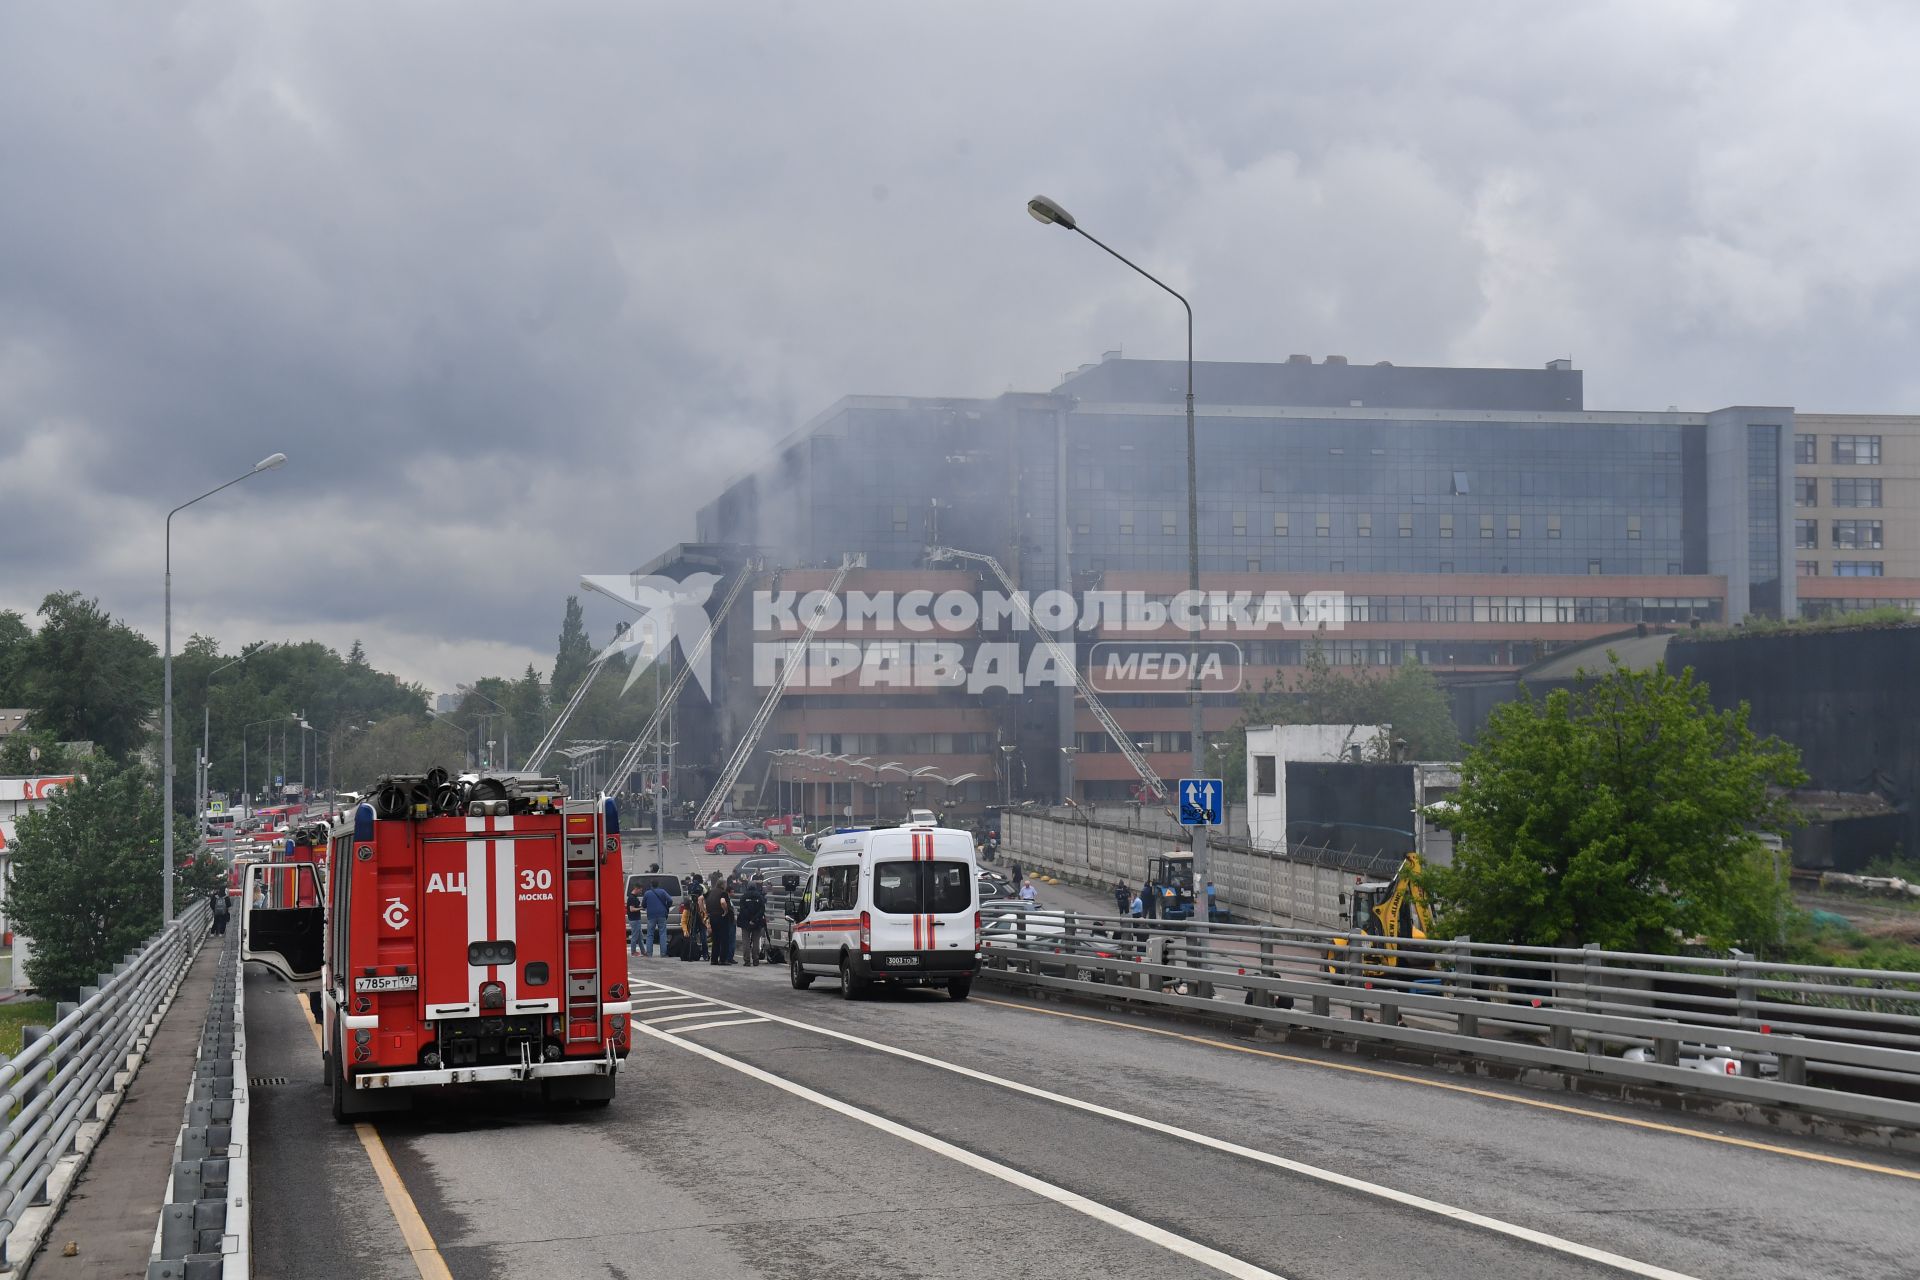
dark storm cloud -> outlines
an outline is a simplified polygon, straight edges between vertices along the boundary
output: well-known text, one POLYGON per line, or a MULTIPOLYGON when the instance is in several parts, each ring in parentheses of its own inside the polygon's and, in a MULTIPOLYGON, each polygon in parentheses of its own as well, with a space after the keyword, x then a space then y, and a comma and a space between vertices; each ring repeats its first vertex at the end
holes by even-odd
MULTIPOLYGON (((1023 199, 1041 189, 1195 296, 1202 354, 1231 360, 1338 351, 1360 361, 1523 364, 1576 355, 1597 407, 1782 402, 1824 409, 1915 409, 1920 388, 1906 358, 1916 326, 1915 93, 1903 62, 1917 23, 1904 6, 1301 6, 390 4, 129 6, 65 3, 0 9, 0 608, 74 585, 157 631, 160 520, 168 506, 283 448, 295 461, 182 517, 177 628, 248 638, 365 636, 374 659, 438 685, 549 658, 562 600, 580 572, 618 572, 692 532, 692 509, 779 435, 846 392, 968 395, 1037 388, 1108 347, 1161 356, 1179 349, 1178 311, 1092 249, 1020 215, 1023 199)), ((597 636, 616 613, 590 604, 597 636)))

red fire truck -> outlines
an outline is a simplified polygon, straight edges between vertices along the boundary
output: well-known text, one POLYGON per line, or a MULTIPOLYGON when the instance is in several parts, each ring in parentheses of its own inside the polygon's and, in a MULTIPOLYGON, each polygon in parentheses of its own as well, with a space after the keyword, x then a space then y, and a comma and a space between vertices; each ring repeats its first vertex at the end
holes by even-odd
POLYGON ((615 1074, 631 1043, 618 813, 612 800, 568 801, 556 779, 523 775, 450 778, 439 772, 383 778, 332 834, 322 862, 252 867, 243 922, 245 955, 297 982, 318 979, 325 1062, 337 1121, 408 1107, 412 1088, 460 1083, 538 1080, 547 1099, 604 1105, 614 1096, 615 1074), (311 946, 295 924, 305 878, 323 876, 324 932, 311 946))

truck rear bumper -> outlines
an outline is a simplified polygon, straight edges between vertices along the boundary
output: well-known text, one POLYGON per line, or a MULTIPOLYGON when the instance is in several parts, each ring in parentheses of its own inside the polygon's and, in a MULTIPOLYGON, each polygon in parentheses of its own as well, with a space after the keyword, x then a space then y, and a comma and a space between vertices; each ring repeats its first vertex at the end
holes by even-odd
POLYGON ((510 1064, 438 1069, 407 1069, 388 1072, 371 1072, 352 1077, 351 1084, 354 1089, 384 1089, 501 1081, 524 1081, 568 1077, 613 1075, 617 1070, 618 1060, 613 1058, 596 1058, 534 1063, 530 1065, 510 1064))

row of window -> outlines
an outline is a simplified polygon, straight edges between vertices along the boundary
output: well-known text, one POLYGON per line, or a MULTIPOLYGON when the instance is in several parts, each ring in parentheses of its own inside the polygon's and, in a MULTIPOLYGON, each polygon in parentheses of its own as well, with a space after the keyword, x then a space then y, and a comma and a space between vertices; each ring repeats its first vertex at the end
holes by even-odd
POLYGON ((1345 600, 1347 622, 1560 622, 1657 621, 1718 618, 1722 601, 1712 597, 1600 597, 1348 595, 1345 600))
MULTIPOLYGON (((1832 521, 1831 546, 1836 549, 1883 549, 1883 522, 1879 520, 1846 519, 1832 521)), ((1819 549, 1819 521, 1814 519, 1795 519, 1795 547, 1802 550, 1819 549)))
MULTIPOLYGON (((1881 460, 1881 437, 1877 435, 1835 435, 1830 438, 1829 463, 1841 465, 1877 465, 1881 460)), ((1795 434, 1795 464, 1817 464, 1817 438, 1815 434, 1795 434)))
POLYGON ((1920 601, 1912 598, 1862 598, 1823 599, 1801 600, 1799 607, 1801 617, 1810 618, 1887 608, 1900 608, 1912 613, 1920 614, 1920 601))
MULTIPOLYGON (((1882 481, 1878 478, 1833 478, 1830 483, 1830 505, 1842 508, 1878 508, 1882 506, 1882 481)), ((1803 508, 1819 506, 1819 477, 1795 477, 1795 506, 1803 508)))
MULTIPOLYGON (((1884 561, 1835 561, 1833 567, 1833 577, 1884 577, 1884 561)), ((1816 560, 1796 560, 1796 576, 1815 577, 1821 576, 1820 562, 1816 560)))
MULTIPOLYGON (((1520 539, 1523 535, 1522 516, 1511 515, 1501 518, 1491 515, 1480 515, 1476 528, 1480 539, 1493 539, 1503 527, 1506 539, 1520 539)), ((1416 530, 1414 513, 1399 513, 1395 523, 1382 516, 1378 525, 1383 529, 1391 528, 1401 538, 1414 538, 1416 530)), ((1290 537, 1295 523, 1291 512, 1282 511, 1271 513, 1271 534, 1275 537, 1290 537)), ((1172 511, 1161 511, 1159 529, 1162 536, 1174 536, 1184 528, 1184 514, 1172 511)), ((1334 514, 1322 511, 1313 515, 1313 536, 1324 538, 1334 536, 1334 514)), ((1373 514, 1364 512, 1354 515, 1353 535, 1365 538, 1374 536, 1376 522, 1373 514)), ((1623 526, 1614 527, 1629 540, 1640 540, 1644 529, 1641 515, 1626 515, 1623 526)), ((1455 537, 1455 515, 1439 514, 1433 532, 1441 539, 1455 537)), ((1560 515, 1546 515, 1543 534, 1549 540, 1561 539, 1564 524, 1560 515)), ((1232 511, 1232 535, 1248 537, 1250 524, 1247 510, 1232 511)), ((1134 535, 1139 527, 1135 512, 1120 512, 1117 531, 1122 535, 1134 535)), ((1093 533, 1091 513, 1083 512, 1076 517, 1075 532, 1084 536, 1093 533)), ((1464 527, 1473 529, 1472 517, 1462 517, 1464 527)), ((896 520, 897 528, 904 529, 903 516, 896 520)), ((1341 535, 1348 533, 1343 518, 1341 535)))
POLYGON ((983 733, 853 734, 815 733, 807 735, 806 748, 834 755, 879 756, 924 755, 983 755, 991 752, 995 746, 993 734, 983 733))
MULTIPOLYGON (((1586 573, 1590 576, 1600 576, 1605 572, 1602 559, 1588 559, 1586 573)), ((1245 563, 1247 573, 1264 573, 1264 561, 1259 558, 1248 558, 1245 563)), ((1445 574, 1456 573, 1456 561, 1439 561, 1434 571, 1445 574)), ((1346 571, 1346 562, 1342 560, 1328 560, 1327 571, 1331 573, 1342 573, 1346 571)), ((1681 562, 1666 562, 1665 574, 1674 577, 1684 572, 1681 562)), ((1104 571, 1107 567, 1105 559, 1096 557, 1089 560, 1088 567, 1090 571, 1104 571)), ((1654 572, 1650 567, 1629 568, 1627 572, 1654 572)), ((1540 572, 1558 573, 1565 571, 1557 568, 1542 568, 1540 572)), ((1402 566, 1394 566, 1393 571, 1426 571, 1406 569, 1402 566)), ((1301 571, 1297 565, 1287 565, 1290 571, 1301 571)))

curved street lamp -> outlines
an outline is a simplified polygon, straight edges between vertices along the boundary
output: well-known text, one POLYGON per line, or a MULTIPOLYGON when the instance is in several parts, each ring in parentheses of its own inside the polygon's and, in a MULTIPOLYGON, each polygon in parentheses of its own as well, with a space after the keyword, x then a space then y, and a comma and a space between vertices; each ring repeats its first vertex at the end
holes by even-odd
MULTIPOLYGON (((1081 228, 1073 216, 1051 198, 1038 194, 1027 203, 1027 212, 1039 222, 1062 227, 1085 238, 1176 299, 1185 310, 1187 335, 1186 444, 1188 504, 1188 589, 1193 600, 1200 601, 1197 478, 1197 455, 1193 379, 1193 311, 1186 297, 1081 228)), ((1199 636, 1197 627, 1188 632, 1190 747, 1192 777, 1205 776, 1204 737, 1201 684, 1197 659, 1199 636)), ((1196 885, 1204 883, 1208 872, 1207 827, 1197 824, 1191 828, 1193 840, 1193 872, 1196 885)))
POLYGON ((174 846, 174 781, 171 619, 171 522, 174 515, 203 500, 254 475, 283 466, 287 460, 286 454, 277 452, 259 461, 250 471, 211 489, 170 510, 165 518, 164 580, 163 741, 163 812, 162 927, 173 921, 173 889, 176 872, 174 846))

